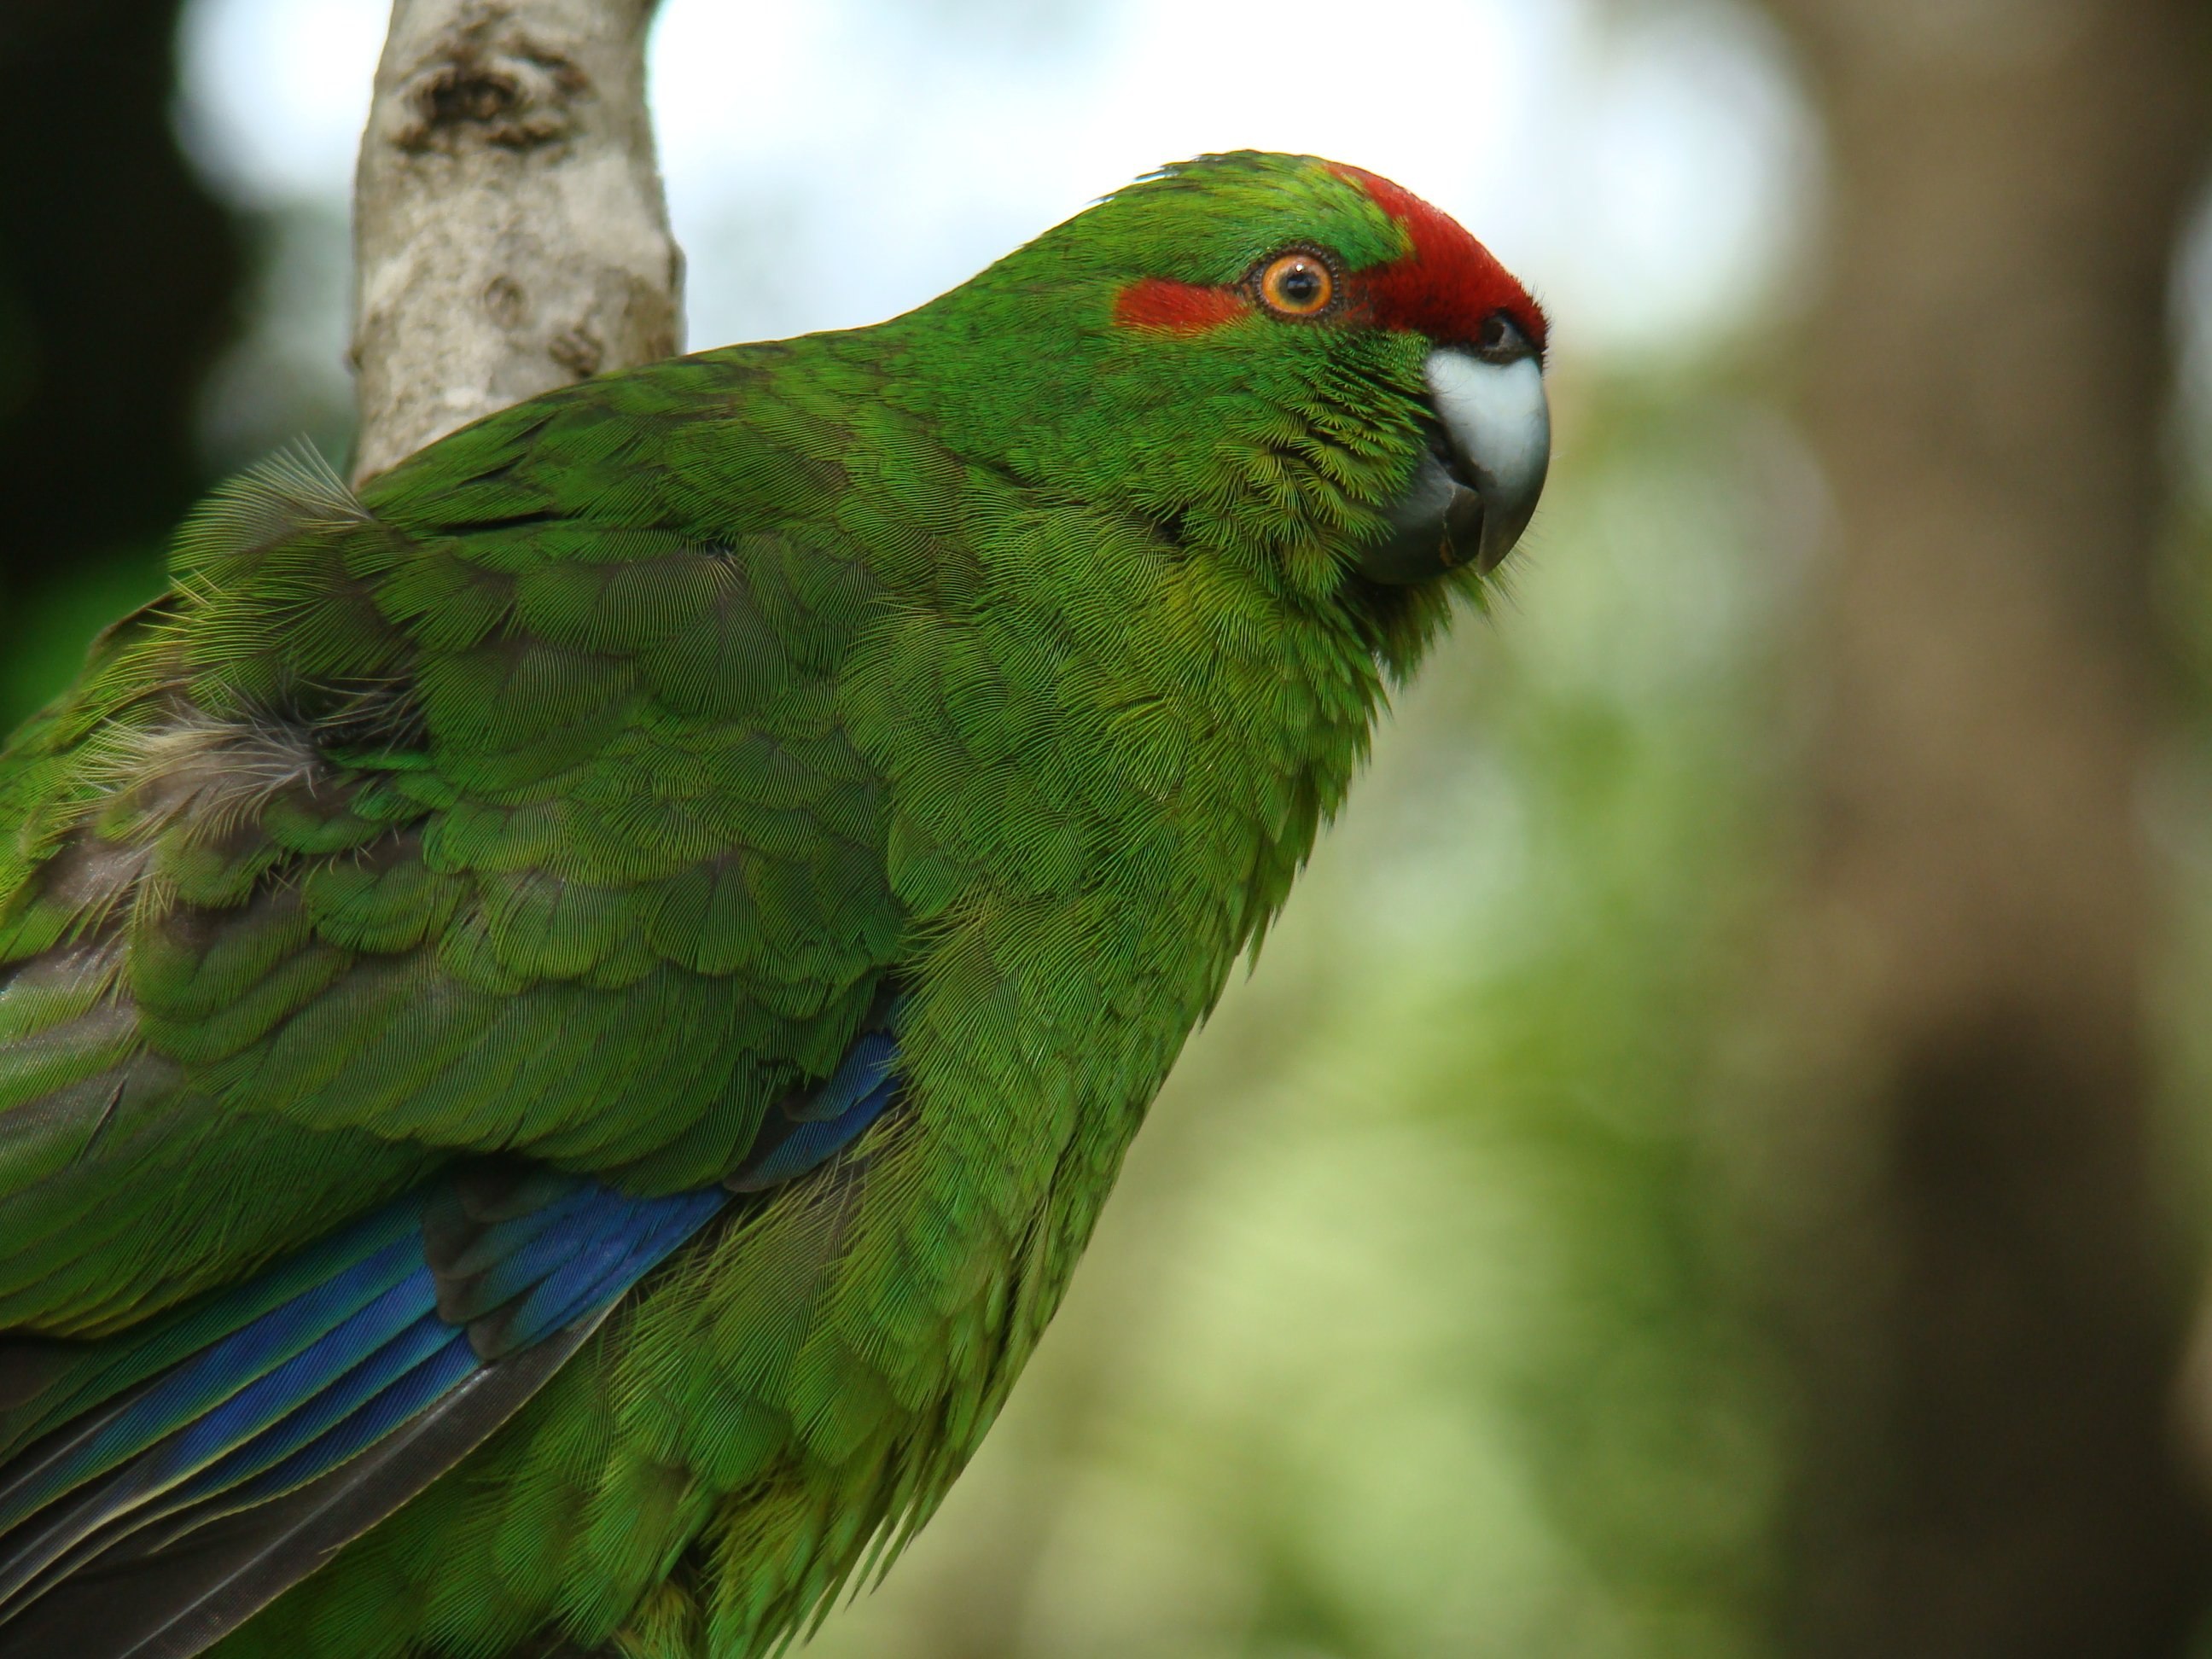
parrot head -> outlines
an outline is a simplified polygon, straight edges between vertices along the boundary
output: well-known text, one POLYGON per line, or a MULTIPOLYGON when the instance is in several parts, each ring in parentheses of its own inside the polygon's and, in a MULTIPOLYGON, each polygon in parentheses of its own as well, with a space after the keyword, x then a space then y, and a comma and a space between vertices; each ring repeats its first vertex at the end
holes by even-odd
POLYGON ((1184 544, 1210 546, 1269 567, 1293 587, 1389 604, 1389 591, 1479 581, 1511 551, 1533 515, 1549 463, 1549 417, 1543 375, 1547 321, 1537 302, 1480 243, 1442 211, 1376 174, 1313 157, 1242 151, 1170 166, 1096 204, 938 302, 966 350, 993 366, 971 383, 975 419, 1000 434, 1015 471, 1097 498, 1127 500, 1184 544))

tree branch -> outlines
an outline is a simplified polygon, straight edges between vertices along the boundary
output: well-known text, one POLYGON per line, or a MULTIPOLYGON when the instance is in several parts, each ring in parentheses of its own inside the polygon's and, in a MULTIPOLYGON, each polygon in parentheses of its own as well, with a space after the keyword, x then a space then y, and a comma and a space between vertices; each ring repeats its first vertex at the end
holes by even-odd
POLYGON ((655 0, 396 0, 359 161, 355 206, 356 292, 352 357, 358 376, 361 428, 353 472, 358 483, 461 425, 526 398, 603 371, 665 357, 680 349, 681 255, 669 231, 645 97, 644 45, 655 0))

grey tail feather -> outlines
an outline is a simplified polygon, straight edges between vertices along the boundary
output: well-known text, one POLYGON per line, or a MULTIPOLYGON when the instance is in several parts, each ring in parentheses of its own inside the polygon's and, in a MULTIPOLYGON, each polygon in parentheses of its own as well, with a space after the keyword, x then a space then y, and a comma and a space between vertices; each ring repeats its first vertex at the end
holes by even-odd
POLYGON ((305 1486, 257 1506, 216 1516, 190 1530, 160 1529, 152 1540, 125 1539, 60 1580, 0 1627, 0 1659, 192 1659, 412 1498, 480 1443, 543 1387, 598 1327, 597 1318, 584 1321, 482 1369, 402 1429, 305 1486))

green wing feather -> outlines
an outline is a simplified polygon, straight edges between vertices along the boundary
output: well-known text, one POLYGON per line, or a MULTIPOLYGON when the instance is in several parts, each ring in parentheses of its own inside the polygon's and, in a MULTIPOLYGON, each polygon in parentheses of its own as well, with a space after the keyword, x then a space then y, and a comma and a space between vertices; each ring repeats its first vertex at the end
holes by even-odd
MULTIPOLYGON (((382 480, 363 501, 301 458, 263 469, 216 495, 183 533, 175 592, 103 639, 77 690, 27 728, 0 763, 0 820, 21 825, 0 878, 0 1323, 48 1334, 106 1332, 242 1272, 385 1198, 456 1152, 514 1151, 653 1191, 709 1183, 729 1168, 772 1098, 835 1066, 898 944, 902 913, 886 884, 881 783, 838 724, 830 672, 871 611, 866 569, 817 528, 720 499, 710 519, 683 471, 684 410, 726 409, 749 367, 692 362, 496 416, 382 480)), ((796 504, 781 476, 827 463, 762 436, 750 465, 732 465, 746 430, 717 419, 717 465, 796 504)))

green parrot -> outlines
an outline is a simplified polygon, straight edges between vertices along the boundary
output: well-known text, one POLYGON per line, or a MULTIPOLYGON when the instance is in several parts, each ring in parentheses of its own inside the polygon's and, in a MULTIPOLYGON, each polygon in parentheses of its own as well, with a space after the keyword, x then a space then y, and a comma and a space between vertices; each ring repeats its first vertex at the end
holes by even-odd
POLYGON ((0 1656, 227 1659, 743 1659, 774 1649, 913 1536, 977 1447, 1056 1306, 1149 1102, 1343 798, 1387 693, 1522 535, 1547 471, 1546 319, 1520 284, 1453 220, 1382 178, 1311 157, 1243 152, 1174 165, 1109 197, 936 301, 878 326, 699 353, 540 395, 434 443, 355 494, 307 454, 269 464, 215 494, 178 533, 170 590, 101 635, 80 679, 0 755, 0 1656))

